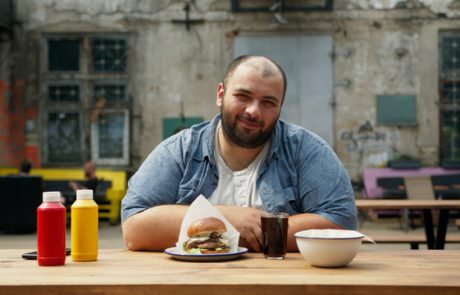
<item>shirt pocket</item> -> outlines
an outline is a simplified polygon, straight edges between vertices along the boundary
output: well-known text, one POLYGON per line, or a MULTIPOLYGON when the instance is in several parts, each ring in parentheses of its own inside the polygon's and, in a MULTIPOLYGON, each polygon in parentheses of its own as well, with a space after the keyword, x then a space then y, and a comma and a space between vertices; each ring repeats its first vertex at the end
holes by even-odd
POLYGON ((216 182, 212 174, 212 171, 209 166, 205 166, 196 173, 192 175, 186 174, 183 179, 179 187, 178 192, 178 204, 191 204, 201 193, 207 198, 212 192, 213 188, 212 183, 216 182), (188 181, 186 181, 187 177, 188 181), (190 177, 188 178, 187 175, 190 177))
POLYGON ((302 213, 299 203, 295 195, 295 191, 293 186, 288 186, 281 188, 275 192, 275 203, 272 211, 282 212, 286 212, 290 214, 295 214, 302 213))
POLYGON ((195 189, 181 186, 178 191, 177 201, 176 204, 191 204, 196 198, 197 197, 195 189))

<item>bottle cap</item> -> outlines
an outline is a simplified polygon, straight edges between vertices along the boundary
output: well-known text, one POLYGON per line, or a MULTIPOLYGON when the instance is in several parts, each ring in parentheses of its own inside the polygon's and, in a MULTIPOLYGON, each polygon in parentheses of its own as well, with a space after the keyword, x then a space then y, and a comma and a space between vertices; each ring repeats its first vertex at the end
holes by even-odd
POLYGON ((47 192, 43 192, 42 198, 43 196, 43 202, 47 203, 48 202, 60 202, 61 200, 61 193, 58 191, 51 191, 47 192))
POLYGON ((89 190, 88 189, 84 190, 77 190, 76 195, 77 193, 77 200, 93 200, 93 190, 89 190))

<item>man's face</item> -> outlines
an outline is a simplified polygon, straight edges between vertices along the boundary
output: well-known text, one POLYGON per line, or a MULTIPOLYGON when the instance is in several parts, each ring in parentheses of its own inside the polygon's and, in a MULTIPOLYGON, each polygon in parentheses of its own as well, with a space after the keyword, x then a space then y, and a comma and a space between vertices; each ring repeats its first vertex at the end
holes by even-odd
POLYGON ((87 178, 91 176, 92 176, 93 170, 94 170, 92 166, 91 165, 87 163, 87 164, 84 165, 84 173, 86 178, 87 176, 87 178))
POLYGON ((266 64, 252 63, 249 61, 238 66, 228 80, 225 90, 223 83, 219 84, 217 94, 217 105, 220 106, 222 115, 222 128, 227 139, 235 144, 245 148, 254 148, 263 145, 270 137, 280 114, 284 90, 283 81, 281 75, 272 64, 266 64), (272 66, 271 74, 266 71, 272 66))

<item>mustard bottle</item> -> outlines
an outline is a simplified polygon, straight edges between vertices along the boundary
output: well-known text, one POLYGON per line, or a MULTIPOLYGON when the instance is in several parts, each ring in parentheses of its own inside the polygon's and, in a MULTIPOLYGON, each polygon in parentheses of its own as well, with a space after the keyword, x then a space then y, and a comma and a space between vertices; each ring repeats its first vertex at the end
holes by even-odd
POLYGON ((98 252, 98 206, 93 199, 93 190, 77 190, 77 195, 76 200, 71 207, 71 256, 73 261, 93 261, 97 260, 98 252))

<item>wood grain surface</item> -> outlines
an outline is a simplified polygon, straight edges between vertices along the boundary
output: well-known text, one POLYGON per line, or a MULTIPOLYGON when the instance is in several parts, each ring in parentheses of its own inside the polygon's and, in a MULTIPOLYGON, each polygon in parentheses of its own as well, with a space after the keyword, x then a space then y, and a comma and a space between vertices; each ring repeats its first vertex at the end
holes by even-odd
POLYGON ((223 262, 187 262, 177 261, 162 253, 146 252, 133 252, 121 249, 101 250, 99 254, 99 260, 95 262, 73 262, 68 258, 64 266, 54 267, 39 267, 35 261, 23 260, 20 254, 28 250, 0 250, 0 294, 30 294, 34 295, 49 294, 212 294, 402 294, 406 295, 417 294, 460 294, 460 251, 447 250, 439 251, 360 251, 357 256, 346 268, 319 268, 310 266, 298 253, 288 253, 286 260, 267 260, 259 253, 244 254, 239 260, 223 262))

